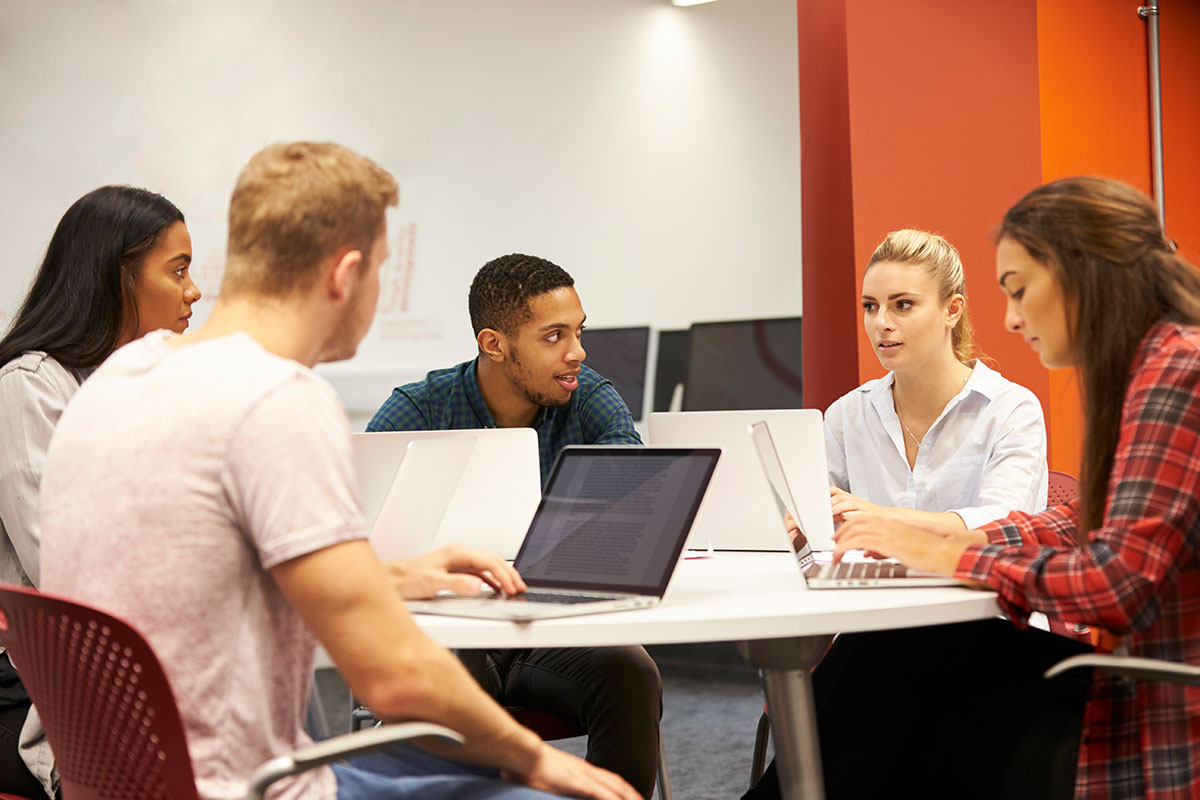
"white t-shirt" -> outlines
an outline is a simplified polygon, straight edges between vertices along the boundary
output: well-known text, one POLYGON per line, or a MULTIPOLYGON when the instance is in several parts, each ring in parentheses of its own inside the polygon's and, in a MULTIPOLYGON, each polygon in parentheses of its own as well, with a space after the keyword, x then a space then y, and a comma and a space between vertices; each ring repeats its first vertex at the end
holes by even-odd
POLYGON ((914 466, 910 469, 905 452, 903 428, 895 411, 893 398, 894 372, 866 383, 835 401, 824 415, 829 483, 875 504, 937 512, 957 512, 970 530, 1015 510, 1035 512, 1046 508, 1048 477, 1045 424, 1041 404, 1030 390, 1006 379, 978 361, 960 393, 950 401, 924 437, 914 466))
MULTIPOLYGON (((308 744, 302 726, 315 653, 315 641, 273 581, 267 570, 292 558, 365 536, 349 447, 347 416, 331 386, 306 366, 270 354, 246 334, 169 349, 164 330, 116 351, 84 384, 61 418, 49 451, 42 489, 42 589, 95 605, 131 622, 145 635, 166 669, 181 711, 201 798, 241 800, 252 771, 268 759, 308 744)), ((335 798, 333 772, 326 767, 277 784, 270 796, 279 800, 335 798)))

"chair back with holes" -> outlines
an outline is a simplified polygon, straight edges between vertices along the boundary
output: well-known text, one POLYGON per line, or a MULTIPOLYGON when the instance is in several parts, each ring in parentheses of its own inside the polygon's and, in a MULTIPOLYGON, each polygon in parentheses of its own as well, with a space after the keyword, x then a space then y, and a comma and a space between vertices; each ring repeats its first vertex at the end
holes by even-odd
POLYGON ((194 776, 183 727, 174 697, 160 663, 141 634, 125 622, 90 607, 23 588, 0 586, 0 644, 8 650, 32 701, 38 710, 60 774, 62 797, 75 800, 197 800, 194 776))
POLYGON ((1055 470, 1048 470, 1048 506, 1052 507, 1065 504, 1079 496, 1079 490, 1078 478, 1068 473, 1055 470))

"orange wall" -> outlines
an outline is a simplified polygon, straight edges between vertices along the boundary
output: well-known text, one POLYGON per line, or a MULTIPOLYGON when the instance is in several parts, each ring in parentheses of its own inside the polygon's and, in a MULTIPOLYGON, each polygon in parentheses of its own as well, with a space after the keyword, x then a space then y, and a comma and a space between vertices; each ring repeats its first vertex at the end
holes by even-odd
MULTIPOLYGON (((1042 181, 1082 174, 1096 174, 1121 179, 1148 193, 1151 189, 1151 159, 1145 23, 1136 15, 1136 8, 1123 0, 1038 0, 1039 75, 1042 106, 1042 181)), ((1078 476, 1082 435, 1082 415, 1074 370, 1056 370, 1050 374, 1050 402, 1047 416, 1051 466, 1078 476)))
MULTIPOLYGON (((823 407, 860 381, 883 374, 861 329, 857 300, 865 260, 886 231, 905 226, 930 228, 947 236, 963 253, 978 344, 1006 376, 1031 388, 1043 402, 1049 428, 1051 466, 1078 474, 1079 408, 1072 371, 1047 372, 1019 338, 1003 330, 1003 297, 995 285, 990 231, 1011 203, 1040 182, 1074 174, 1104 174, 1150 190, 1150 137, 1145 25, 1129 0, 857 0, 799 0, 805 317, 820 316, 826 326, 805 326, 805 405, 823 407), (818 368, 824 380, 819 393, 809 394, 818 368), (846 254, 845 237, 852 237, 852 252, 846 254), (852 336, 842 315, 854 322, 852 336)), ((1170 3, 1160 20, 1161 30, 1167 231, 1193 263, 1200 263, 1200 3, 1170 3)))
MULTIPOLYGON (((1048 375, 1021 339, 1003 330, 1003 296, 995 282, 994 251, 989 234, 1010 204, 1041 180, 1038 106, 1036 12, 1035 0, 989 0, 982 2, 855 0, 846 3, 855 237, 855 297, 868 256, 887 232, 900 227, 926 228, 945 235, 960 250, 967 273, 969 304, 979 346, 1006 376, 1033 389, 1043 400, 1047 395, 1048 375)), ((860 380, 880 376, 883 372, 860 326, 857 337, 860 380)), ((854 297, 848 300, 845 313, 855 313, 854 297)))
MULTIPOLYGON (((1150 194, 1152 190, 1151 141, 1146 22, 1137 16, 1136 5, 1122 0, 1038 0, 1039 70, 1042 112, 1042 176, 1045 181, 1078 174, 1096 174, 1121 179, 1150 194)), ((1160 32, 1167 232, 1194 262, 1200 253, 1200 72, 1200 4, 1169 3, 1160 19, 1160 32)), ((1051 465, 1078 475, 1082 417, 1073 371, 1055 371, 1050 378, 1049 430, 1051 465)))

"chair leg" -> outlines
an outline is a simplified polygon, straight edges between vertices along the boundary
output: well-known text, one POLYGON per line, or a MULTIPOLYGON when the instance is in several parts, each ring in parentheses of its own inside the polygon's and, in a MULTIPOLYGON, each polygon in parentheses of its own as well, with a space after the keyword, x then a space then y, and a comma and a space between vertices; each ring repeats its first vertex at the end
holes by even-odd
POLYGON ((770 735, 770 722, 768 714, 763 712, 758 721, 752 759, 750 783, 750 788, 754 787, 761 778, 766 766, 767 747, 770 735))
POLYGON ((657 784, 659 800, 672 800, 672 796, 666 757, 665 743, 660 733, 657 774, 657 784))
POLYGON ((350 699, 350 708, 351 706, 349 726, 350 732, 354 732, 374 725, 378 722, 371 711, 359 703, 355 697, 351 694, 350 699))
POLYGON ((318 741, 329 738, 331 734, 328 723, 321 701, 315 677, 310 690, 306 713, 305 729, 311 739, 318 741))

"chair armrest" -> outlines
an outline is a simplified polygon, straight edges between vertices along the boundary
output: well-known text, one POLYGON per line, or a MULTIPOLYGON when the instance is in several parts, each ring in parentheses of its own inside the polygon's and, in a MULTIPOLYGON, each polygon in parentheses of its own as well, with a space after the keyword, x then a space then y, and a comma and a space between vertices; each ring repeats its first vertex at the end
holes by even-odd
POLYGON ((1200 667, 1156 659, 1125 657, 1101 654, 1083 654, 1064 659, 1045 672, 1045 678, 1052 678, 1076 668, 1092 668, 1114 675, 1131 677, 1139 680, 1162 681, 1200 687, 1200 667))
POLYGON ((421 737, 432 738, 442 743, 460 745, 465 742, 465 738, 457 732, 435 724, 420 722, 408 722, 380 726, 327 739, 290 754, 273 758, 258 768, 252 776, 247 792, 247 800, 262 800, 267 788, 276 781, 284 777, 301 773, 319 766, 346 759, 372 751, 396 742, 421 737))

